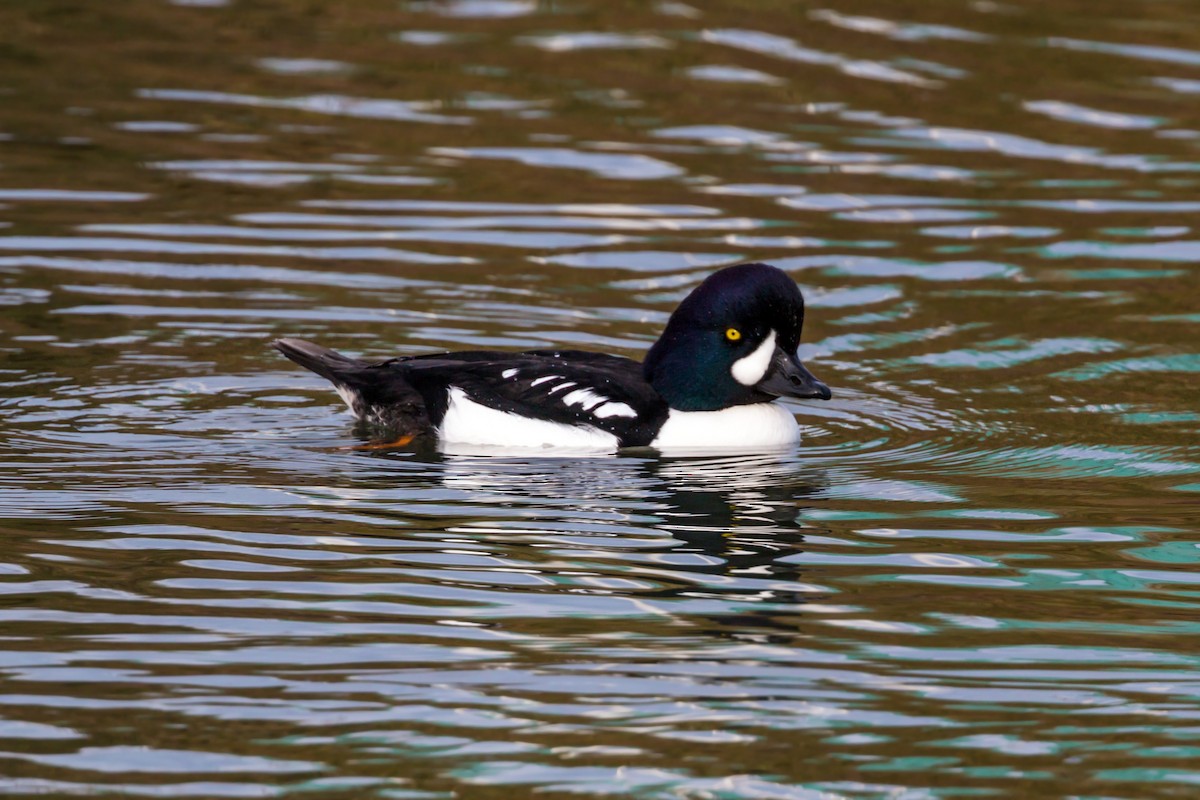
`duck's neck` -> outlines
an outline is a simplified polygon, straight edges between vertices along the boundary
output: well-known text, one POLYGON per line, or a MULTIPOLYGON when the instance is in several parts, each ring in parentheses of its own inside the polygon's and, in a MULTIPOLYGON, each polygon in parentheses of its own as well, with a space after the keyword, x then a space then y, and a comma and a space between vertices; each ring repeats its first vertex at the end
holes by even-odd
POLYGON ((753 391, 734 381, 721 354, 706 346, 703 341, 690 337, 674 336, 669 328, 650 349, 643 362, 643 376, 666 402, 670 408, 685 411, 713 411, 760 400, 753 391))

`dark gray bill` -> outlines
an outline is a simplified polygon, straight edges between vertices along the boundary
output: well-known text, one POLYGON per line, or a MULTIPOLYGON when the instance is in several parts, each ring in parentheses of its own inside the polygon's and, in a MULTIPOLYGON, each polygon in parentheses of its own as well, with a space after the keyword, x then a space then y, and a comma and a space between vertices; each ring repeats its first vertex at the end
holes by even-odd
POLYGON ((831 399, 832 393, 829 387, 814 376, 799 360, 795 355, 790 355, 777 347, 766 377, 756 385, 756 389, 771 395, 800 398, 817 398, 825 400, 831 399))

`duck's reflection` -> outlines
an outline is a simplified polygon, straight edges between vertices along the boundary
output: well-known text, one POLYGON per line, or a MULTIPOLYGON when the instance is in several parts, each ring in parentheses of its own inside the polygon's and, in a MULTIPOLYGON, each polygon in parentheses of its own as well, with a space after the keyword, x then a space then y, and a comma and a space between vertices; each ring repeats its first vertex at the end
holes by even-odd
POLYGON ((794 568, 779 563, 778 558, 799 551, 804 541, 804 531, 796 521, 800 506, 821 487, 820 475, 793 453, 663 460, 650 466, 665 491, 669 507, 662 512, 664 521, 660 527, 691 549, 719 560, 709 571, 722 574, 796 579, 794 568))
POLYGON ((559 579, 578 588, 611 588, 641 598, 719 600, 722 627, 734 621, 729 602, 792 606, 823 597, 823 592, 801 581, 798 567, 785 558, 804 546, 804 529, 797 521, 798 511, 824 486, 823 474, 794 452, 753 455, 663 458, 651 453, 601 457, 487 456, 428 452, 405 456, 405 472, 464 506, 464 516, 455 521, 454 532, 486 535, 492 543, 518 537, 537 548, 537 560, 550 574, 568 564, 573 574, 594 576, 559 579), (471 520, 471 507, 481 512, 471 520))
POLYGON ((782 536, 797 532, 795 521, 798 502, 809 496, 822 484, 819 472, 806 464, 793 452, 769 454, 680 458, 663 458, 655 455, 563 458, 497 457, 443 453, 439 462, 441 482, 447 487, 469 490, 523 504, 545 500, 556 506, 573 507, 583 513, 607 512, 618 515, 633 514, 640 517, 650 510, 659 520, 658 528, 676 533, 715 533, 725 537, 760 528, 782 536))

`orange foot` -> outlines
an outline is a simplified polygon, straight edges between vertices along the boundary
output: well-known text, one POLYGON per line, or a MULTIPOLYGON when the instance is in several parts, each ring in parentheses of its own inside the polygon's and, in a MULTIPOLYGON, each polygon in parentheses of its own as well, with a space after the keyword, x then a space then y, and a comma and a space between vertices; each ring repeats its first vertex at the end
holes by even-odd
POLYGON ((411 443, 415 437, 414 435, 405 435, 391 442, 373 443, 359 445, 338 447, 334 449, 343 451, 350 450, 358 451, 369 450, 377 450, 404 447, 411 443))

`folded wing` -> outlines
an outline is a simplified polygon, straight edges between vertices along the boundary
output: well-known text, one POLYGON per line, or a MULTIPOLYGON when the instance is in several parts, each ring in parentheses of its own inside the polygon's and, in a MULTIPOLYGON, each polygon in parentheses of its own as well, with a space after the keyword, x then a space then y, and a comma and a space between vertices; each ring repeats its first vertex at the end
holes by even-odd
POLYGON ((528 419, 592 428, 614 435, 622 447, 648 445, 667 413, 666 404, 642 377, 640 364, 628 358, 578 351, 545 350, 520 353, 482 352, 462 352, 447 356, 427 356, 394 360, 388 363, 401 372, 422 396, 435 419, 445 413, 446 387, 457 388, 473 403, 528 419))

